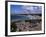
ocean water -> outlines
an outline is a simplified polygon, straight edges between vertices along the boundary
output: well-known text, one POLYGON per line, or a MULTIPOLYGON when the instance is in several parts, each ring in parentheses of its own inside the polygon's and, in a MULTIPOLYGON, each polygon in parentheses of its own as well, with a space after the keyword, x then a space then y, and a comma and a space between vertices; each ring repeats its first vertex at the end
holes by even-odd
POLYGON ((11 15, 11 21, 16 21, 27 20, 36 20, 41 18, 42 17, 38 15, 34 16, 36 15, 11 15))
POLYGON ((15 20, 18 19, 22 20, 29 19, 28 17, 23 15, 24 16, 20 15, 11 15, 11 20, 15 20))

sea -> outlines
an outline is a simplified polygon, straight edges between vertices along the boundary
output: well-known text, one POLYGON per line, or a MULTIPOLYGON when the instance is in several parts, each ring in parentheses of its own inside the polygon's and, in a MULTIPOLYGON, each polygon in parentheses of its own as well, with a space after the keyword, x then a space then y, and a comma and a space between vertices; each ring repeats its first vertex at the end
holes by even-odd
POLYGON ((26 16, 24 15, 11 15, 11 20, 21 19, 19 20, 23 19, 22 20, 26 19, 30 19, 26 16))

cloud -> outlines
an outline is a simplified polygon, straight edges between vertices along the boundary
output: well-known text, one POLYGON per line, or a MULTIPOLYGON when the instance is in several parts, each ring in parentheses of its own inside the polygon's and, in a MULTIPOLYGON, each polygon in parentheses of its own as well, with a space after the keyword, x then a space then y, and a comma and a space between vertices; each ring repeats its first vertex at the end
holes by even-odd
POLYGON ((23 6, 23 9, 29 10, 33 10, 33 7, 31 6, 23 6))
POLYGON ((31 13, 36 14, 40 14, 42 10, 41 6, 30 6, 26 5, 25 7, 25 5, 22 7, 27 15, 27 12, 29 14, 33 14, 31 13))

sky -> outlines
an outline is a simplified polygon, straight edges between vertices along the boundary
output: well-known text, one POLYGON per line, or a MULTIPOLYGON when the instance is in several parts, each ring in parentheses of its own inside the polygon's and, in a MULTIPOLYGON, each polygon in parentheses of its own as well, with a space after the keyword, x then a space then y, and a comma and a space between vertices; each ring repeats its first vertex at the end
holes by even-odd
POLYGON ((38 6, 26 5, 10 5, 10 8, 11 14, 41 14, 42 12, 42 6, 38 6))

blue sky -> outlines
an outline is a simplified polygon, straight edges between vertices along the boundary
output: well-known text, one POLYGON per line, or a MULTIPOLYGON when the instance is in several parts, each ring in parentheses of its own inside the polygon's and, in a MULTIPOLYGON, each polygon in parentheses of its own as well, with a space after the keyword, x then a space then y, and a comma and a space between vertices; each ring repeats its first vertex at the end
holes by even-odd
POLYGON ((30 6, 18 5, 10 5, 10 10, 12 14, 24 14, 24 12, 26 13, 35 13, 33 14, 37 13, 41 13, 42 9, 42 7, 40 6, 30 6), (29 11, 30 12, 28 12, 28 11, 29 11))
POLYGON ((23 10, 22 7, 22 5, 11 5, 11 13, 17 13, 23 10))

